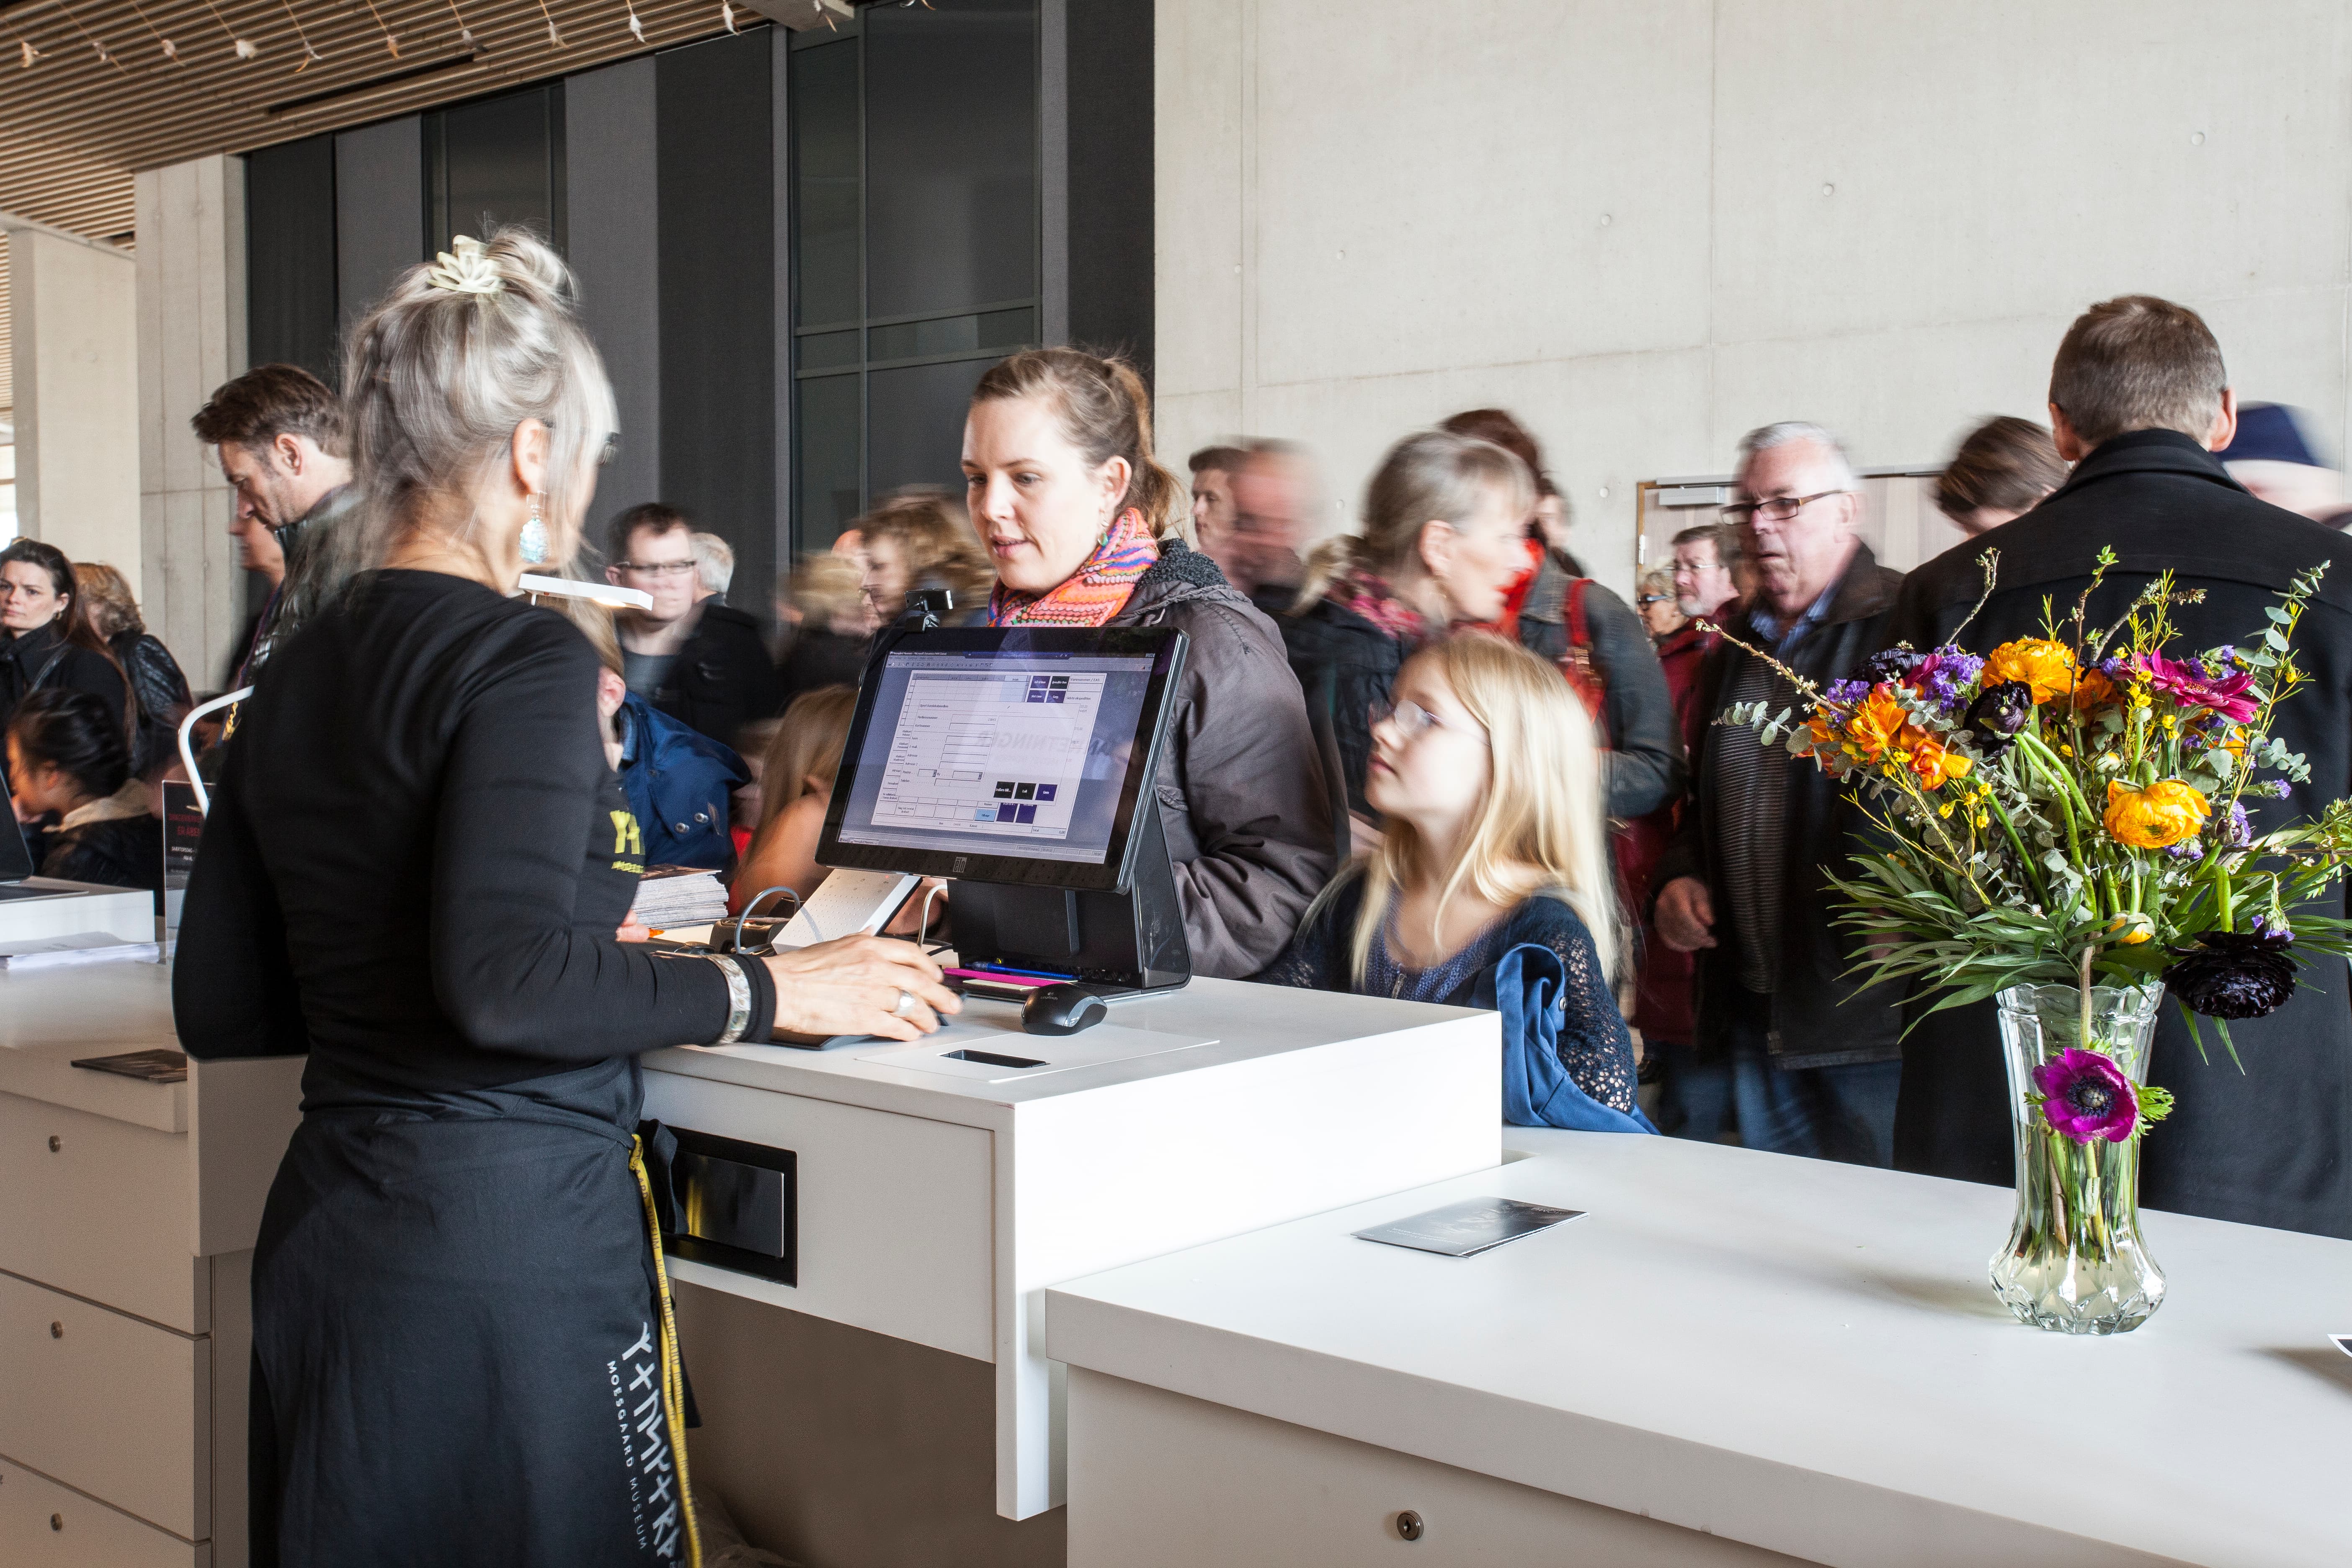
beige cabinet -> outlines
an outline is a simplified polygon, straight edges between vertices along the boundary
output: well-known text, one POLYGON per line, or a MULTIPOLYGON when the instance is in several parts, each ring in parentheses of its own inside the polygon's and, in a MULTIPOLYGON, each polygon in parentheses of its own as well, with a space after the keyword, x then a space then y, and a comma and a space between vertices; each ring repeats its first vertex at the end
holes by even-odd
POLYGON ((0 1213, 0 1563, 241 1568, 246 1563, 246 1422, 249 1373, 251 1253, 266 1189, 299 1115, 299 1059, 193 1065, 188 1083, 151 1084, 71 1067, 72 1059, 173 1046, 167 969, 128 964, 49 975, 0 976, 0 1187, 10 1198, 0 1213))

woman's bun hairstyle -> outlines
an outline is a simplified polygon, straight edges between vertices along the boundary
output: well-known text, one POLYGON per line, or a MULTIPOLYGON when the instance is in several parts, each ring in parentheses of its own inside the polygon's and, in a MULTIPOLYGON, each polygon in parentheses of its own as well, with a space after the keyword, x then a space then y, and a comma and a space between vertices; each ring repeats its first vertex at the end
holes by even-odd
MULTIPOLYGON (((594 460, 617 428, 614 397, 598 353, 576 315, 572 274, 554 251, 526 229, 505 226, 480 243, 461 237, 436 262, 411 267, 352 330, 346 342, 343 402, 361 504, 355 526, 332 531, 338 578, 381 563, 399 535, 425 521, 431 503, 463 497, 505 453, 517 426, 531 417, 547 426, 551 444, 543 512, 554 551, 549 570, 559 570, 576 552, 594 460)), ((458 536, 470 541, 475 521, 468 515, 458 536)))
POLYGON ((1191 542, 1190 488, 1158 462, 1154 453, 1150 394, 1132 363, 1118 356, 1099 356, 1076 348, 1048 348, 1018 352, 989 368, 974 389, 972 403, 1042 396, 1055 408, 1066 437, 1095 468, 1116 457, 1127 459, 1131 476, 1119 509, 1137 508, 1155 539, 1191 542))

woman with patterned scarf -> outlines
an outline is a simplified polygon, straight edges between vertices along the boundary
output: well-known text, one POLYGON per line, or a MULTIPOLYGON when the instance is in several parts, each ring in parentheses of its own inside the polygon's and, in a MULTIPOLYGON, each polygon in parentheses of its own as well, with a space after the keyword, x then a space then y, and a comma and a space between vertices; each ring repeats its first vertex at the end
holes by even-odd
POLYGON ((1190 507, 1185 487, 1153 458, 1149 394, 1130 365, 1067 348, 1019 353, 992 367, 975 388, 962 447, 970 517, 1001 579, 988 607, 989 625, 1055 626, 1162 626, 1185 631, 1191 643, 1156 785, 1195 973, 1229 978, 1252 976, 1285 948, 1309 901, 1333 870, 1328 800, 1303 701, 1275 626, 1183 537, 1190 507))
POLYGON ((1522 459, 1494 443, 1440 430, 1410 436, 1391 448, 1366 490, 1362 534, 1337 536, 1316 547, 1297 606, 1282 623, 1289 657, 1305 691, 1330 703, 1351 809, 1370 818, 1365 791, 1373 709, 1384 704, 1406 658, 1457 625, 1484 626, 1501 619, 1509 589, 1528 574, 1522 524, 1534 500, 1534 479, 1522 459))

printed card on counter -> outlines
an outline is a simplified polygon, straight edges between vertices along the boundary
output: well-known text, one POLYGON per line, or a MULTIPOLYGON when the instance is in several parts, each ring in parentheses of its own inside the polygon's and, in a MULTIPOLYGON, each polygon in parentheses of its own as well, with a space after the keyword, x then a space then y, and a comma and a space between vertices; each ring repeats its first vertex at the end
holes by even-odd
POLYGON ((1483 1197, 1465 1201, 1352 1234, 1360 1239, 1465 1258, 1582 1215, 1585 1211, 1569 1210, 1499 1197, 1483 1197))

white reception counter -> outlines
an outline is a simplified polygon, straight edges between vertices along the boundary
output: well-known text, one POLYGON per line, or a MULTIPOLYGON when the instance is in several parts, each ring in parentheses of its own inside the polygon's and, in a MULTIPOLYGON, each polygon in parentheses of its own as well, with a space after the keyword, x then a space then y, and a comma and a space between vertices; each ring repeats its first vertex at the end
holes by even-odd
POLYGON ((2011 1196, 2002 1190, 1664 1139, 1511 1131, 1513 1163, 1064 1284, 1047 1292, 1047 1352, 1070 1367, 1069 1561, 1075 1568, 1168 1564, 1746 1564, 1802 1561, 1862 1568, 2193 1563, 2332 1568, 2352 1562, 2352 1364, 2325 1337, 2352 1329, 2352 1243, 2154 1213, 2145 1228, 2171 1290, 2148 1326, 2117 1339, 2070 1339, 2018 1326, 1989 1294, 1982 1265, 2006 1235, 2011 1196), (1485 1194, 1588 1211, 1584 1217, 1464 1260, 1355 1240, 1350 1232, 1485 1194), (1419 1516, 1419 1540, 1403 1539, 1398 1518, 1419 1516))
MULTIPOLYGON (((912 1047, 879 1043, 815 1053, 769 1047, 667 1049, 646 1058, 647 1113, 677 1127, 793 1152, 796 1174, 797 1284, 677 1260, 682 1349, 706 1424, 691 1441, 694 1468, 763 1540, 813 1565, 1060 1563, 1061 1387, 1040 1346, 1043 1288, 1062 1279, 1486 1166, 1500 1159, 1498 1049, 1492 1014, 1203 981, 1184 992, 1117 1008, 1111 1025, 1061 1041, 1018 1035, 1012 1008, 975 1002, 954 1029, 912 1047), (1041 1062, 1032 1068, 944 1058, 958 1047, 1041 1062)), ((236 1567, 246 1562, 244 1442, 250 1261, 263 1202, 299 1113, 300 1058, 191 1064, 186 1083, 155 1085, 70 1067, 73 1058, 174 1046, 166 966, 117 964, 0 980, 0 1564, 236 1567)))

